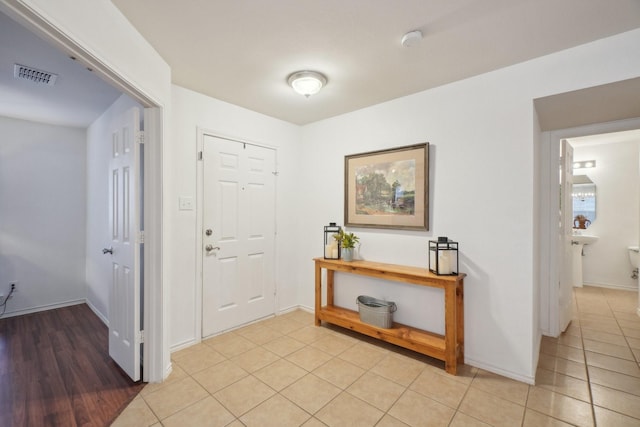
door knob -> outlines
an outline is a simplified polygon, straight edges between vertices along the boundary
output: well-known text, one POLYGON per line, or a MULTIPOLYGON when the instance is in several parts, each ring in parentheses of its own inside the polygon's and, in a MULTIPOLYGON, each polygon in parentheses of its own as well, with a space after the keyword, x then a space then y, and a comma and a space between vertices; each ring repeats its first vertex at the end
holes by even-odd
POLYGON ((209 244, 210 245, 206 245, 205 250, 208 252, 210 252, 214 250, 218 250, 221 248, 219 247, 214 247, 213 245, 209 244))
POLYGON ((107 248, 103 248, 102 250, 102 253, 105 254, 110 253, 108 254, 113 254, 113 248, 111 247, 107 248))

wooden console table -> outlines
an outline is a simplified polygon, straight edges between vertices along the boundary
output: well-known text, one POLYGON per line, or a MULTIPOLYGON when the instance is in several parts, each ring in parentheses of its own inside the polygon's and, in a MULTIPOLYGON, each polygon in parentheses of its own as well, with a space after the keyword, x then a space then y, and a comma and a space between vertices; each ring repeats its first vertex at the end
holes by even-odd
POLYGON ((322 258, 315 258, 315 325, 320 326, 322 321, 350 329, 358 332, 444 361, 446 372, 455 375, 457 371, 457 364, 464 364, 464 322, 463 281, 465 274, 454 276, 439 276, 432 273, 426 268, 421 268, 365 261, 354 261, 330 260, 322 258), (360 321, 358 312, 334 306, 334 271, 373 277, 381 279, 444 289, 445 304, 445 336, 393 322, 391 329, 380 328, 360 321), (327 306, 322 306, 322 268, 327 270, 327 306))

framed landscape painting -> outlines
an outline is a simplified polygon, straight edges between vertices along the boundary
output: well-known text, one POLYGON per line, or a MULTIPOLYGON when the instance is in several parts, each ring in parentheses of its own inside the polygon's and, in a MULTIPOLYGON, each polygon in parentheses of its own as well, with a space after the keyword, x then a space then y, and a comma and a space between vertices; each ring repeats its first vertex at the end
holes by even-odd
POLYGON ((345 226, 402 229, 428 230, 428 159, 429 143, 415 145, 345 156, 345 226))

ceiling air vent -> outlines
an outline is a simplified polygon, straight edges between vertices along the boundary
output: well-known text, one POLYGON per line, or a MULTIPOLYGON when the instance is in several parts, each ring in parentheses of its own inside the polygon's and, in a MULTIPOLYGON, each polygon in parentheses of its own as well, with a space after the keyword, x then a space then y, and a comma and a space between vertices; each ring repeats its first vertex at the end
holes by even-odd
POLYGON ((58 76, 56 74, 26 66, 18 64, 14 64, 14 78, 18 79, 22 79, 31 81, 35 83, 41 83, 46 84, 52 86, 54 85, 58 76))

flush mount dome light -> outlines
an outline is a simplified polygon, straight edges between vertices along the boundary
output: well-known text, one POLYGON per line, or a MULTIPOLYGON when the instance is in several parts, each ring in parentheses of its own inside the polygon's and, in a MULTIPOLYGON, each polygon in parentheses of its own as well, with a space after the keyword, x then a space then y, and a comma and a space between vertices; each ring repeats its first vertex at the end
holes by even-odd
POLYGON ((321 73, 313 71, 299 71, 290 75, 287 80, 288 84, 298 93, 307 97, 308 97, 319 92, 322 87, 327 84, 327 78, 321 73))

